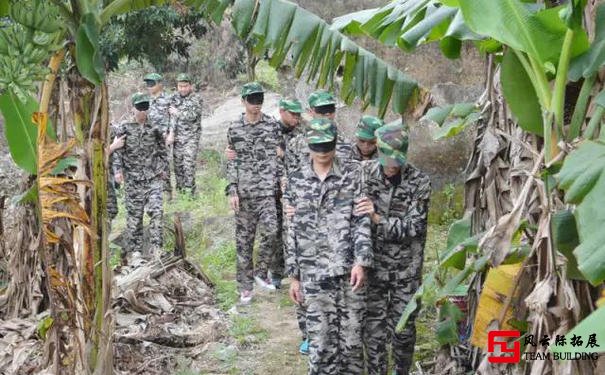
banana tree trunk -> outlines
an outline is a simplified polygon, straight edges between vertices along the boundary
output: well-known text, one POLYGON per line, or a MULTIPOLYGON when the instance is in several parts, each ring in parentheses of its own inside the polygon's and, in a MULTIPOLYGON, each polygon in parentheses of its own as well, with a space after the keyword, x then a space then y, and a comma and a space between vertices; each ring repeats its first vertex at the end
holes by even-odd
POLYGON ((109 268, 108 239, 108 225, 106 217, 106 173, 107 157, 105 147, 109 121, 107 86, 96 87, 81 77, 74 68, 62 75, 55 86, 55 80, 63 59, 63 53, 57 53, 51 60, 51 71, 43 87, 39 112, 34 120, 39 126, 38 148, 39 152, 38 168, 39 204, 41 208, 42 234, 41 249, 53 323, 46 346, 48 358, 53 367, 53 373, 112 374, 112 349, 111 342, 113 322, 110 312, 111 292, 111 272, 109 268), (57 144, 47 139, 45 131, 49 109, 60 124, 58 138, 66 141, 57 144), (52 171, 60 160, 68 156, 75 157, 76 167, 65 172, 65 176, 52 176, 52 171))
MULTIPOLYGON (((594 290, 587 282, 570 280, 556 270, 564 262, 554 249, 551 224, 552 214, 563 207, 561 194, 540 176, 545 169, 543 161, 543 143, 540 138, 521 130, 512 119, 501 92, 499 70, 489 58, 486 71, 486 98, 490 106, 488 119, 478 127, 474 150, 467 169, 468 176, 465 187, 465 208, 472 213, 473 233, 480 233, 507 219, 508 215, 518 207, 522 206, 522 217, 527 223, 520 239, 532 249, 530 255, 523 263, 522 269, 514 280, 515 296, 507 300, 502 309, 512 308, 514 315, 529 323, 527 334, 533 335, 536 343, 547 334, 554 344, 555 336, 564 334, 586 316, 594 302, 594 290)), ((566 374, 595 374, 596 361, 526 361, 523 366, 515 365, 508 366, 490 364, 485 353, 476 347, 467 359, 471 367, 480 374, 541 374, 545 373, 566 374)), ((475 322, 486 273, 479 273, 471 280, 469 300, 469 322, 475 322)), ((504 322, 504 312, 490 325, 490 329, 500 329, 504 322)), ((540 345, 535 347, 528 345, 525 352, 540 352, 547 349, 540 345)))

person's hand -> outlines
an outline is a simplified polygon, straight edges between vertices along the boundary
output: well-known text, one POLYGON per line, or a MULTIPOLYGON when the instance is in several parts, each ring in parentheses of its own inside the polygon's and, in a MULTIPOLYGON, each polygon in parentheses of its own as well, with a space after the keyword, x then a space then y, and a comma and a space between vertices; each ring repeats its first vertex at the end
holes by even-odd
POLYGON ((352 287, 352 291, 356 291, 360 289, 365 284, 366 276, 364 267, 360 265, 354 265, 351 271, 350 284, 352 287))
POLYGON ((286 188, 287 183, 287 179, 286 177, 282 177, 280 183, 281 191, 284 192, 286 188))
POLYGON ((300 281, 296 279, 290 278, 291 281, 289 289, 289 296, 293 302, 299 305, 303 302, 303 297, 300 286, 300 281))
POLYGON ((380 217, 375 211, 374 205, 370 198, 364 197, 355 201, 355 205, 353 214, 356 216, 361 216, 366 214, 370 216, 371 220, 376 224, 378 224, 380 217))
POLYGON ((232 194, 231 196, 230 194, 229 201, 230 207, 234 212, 238 212, 239 210, 239 198, 237 194, 232 194))
POLYGON ((294 216, 296 210, 295 207, 289 205, 285 205, 284 207, 284 211, 286 215, 287 218, 290 219, 294 216))
POLYGON ((174 142, 174 134, 173 132, 169 132, 165 139, 165 142, 166 146, 169 146, 173 144, 174 142))
POLYGON ((285 152, 282 148, 278 146, 276 149, 277 155, 279 158, 283 158, 285 156, 285 152))
POLYGON ((115 177, 115 182, 119 183, 117 184, 122 184, 124 182, 124 178, 122 173, 121 172, 117 172, 119 173, 116 173, 114 177, 115 177))
POLYGON ((178 116, 179 112, 180 111, 176 108, 171 106, 171 108, 170 106, 168 110, 170 114, 170 115, 177 116, 178 116))
POLYGON ((232 149, 228 146, 227 146, 224 151, 225 157, 229 160, 233 160, 237 157, 237 153, 232 149))
POLYGON ((109 148, 109 152, 110 154, 116 150, 120 149, 124 146, 125 142, 125 139, 126 135, 122 135, 121 137, 114 137, 113 141, 110 146, 109 148))

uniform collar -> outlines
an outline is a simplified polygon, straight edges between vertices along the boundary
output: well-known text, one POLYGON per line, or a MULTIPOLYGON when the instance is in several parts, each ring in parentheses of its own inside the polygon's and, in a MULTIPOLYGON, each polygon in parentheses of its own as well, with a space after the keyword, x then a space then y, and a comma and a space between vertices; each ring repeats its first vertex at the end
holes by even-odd
POLYGON ((245 115, 245 112, 241 114, 240 118, 240 122, 245 125, 255 125, 263 122, 267 122, 267 117, 268 117, 265 113, 261 112, 260 120, 254 123, 247 122, 245 115))
MULTIPOLYGON (((342 168, 339 159, 335 156, 332 166, 326 177, 325 182, 329 177, 333 176, 338 178, 342 178, 342 168)), ((312 166, 312 159, 309 159, 303 168, 303 172, 306 178, 312 178, 319 179, 312 166)))

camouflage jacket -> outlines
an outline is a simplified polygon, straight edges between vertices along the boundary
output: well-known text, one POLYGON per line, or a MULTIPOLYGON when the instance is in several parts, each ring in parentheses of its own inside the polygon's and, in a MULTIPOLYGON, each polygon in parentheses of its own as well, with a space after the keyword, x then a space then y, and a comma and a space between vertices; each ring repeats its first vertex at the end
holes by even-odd
POLYGON ((173 125, 170 120, 170 115, 168 110, 171 104, 172 96, 166 92, 162 91, 156 98, 152 97, 150 104, 150 107, 148 111, 148 120, 152 125, 157 126, 161 129, 166 133, 170 129, 174 126, 173 125))
POLYGON ((136 181, 149 180, 157 177, 165 170, 166 156, 166 149, 164 141, 163 130, 156 126, 151 125, 148 120, 144 125, 134 122, 127 122, 120 125, 116 130, 116 136, 120 137, 126 134, 124 146, 120 149, 114 152, 113 163, 115 173, 122 172, 125 180, 131 180, 136 181))
MULTIPOLYGON (((300 168, 302 164, 302 162, 310 160, 310 150, 307 143, 306 136, 303 132, 290 140, 287 147, 287 151, 285 155, 285 167, 288 174, 300 168)), ((351 144, 349 143, 339 134, 337 137, 336 152, 336 156, 343 161, 351 159, 351 144)))
POLYGON ((288 127, 280 121, 280 125, 282 142, 280 146, 285 151, 287 151, 290 141, 294 138, 302 134, 304 134, 304 130, 305 124, 301 122, 299 125, 294 128, 288 127))
POLYGON ((370 219, 367 215, 361 216, 353 216, 354 199, 359 198, 361 194, 361 165, 355 162, 343 162, 336 159, 334 165, 324 181, 320 180, 312 168, 312 163, 305 163, 301 168, 289 175, 284 200, 285 204, 295 207, 295 215, 287 222, 287 243, 285 253, 286 270, 288 275, 304 281, 315 281, 348 274, 355 263, 370 268, 373 262, 373 254, 371 244, 371 234, 370 219))
POLYGON ((364 192, 374 203, 376 213, 381 216, 378 225, 372 224, 372 233, 374 252, 374 269, 369 273, 380 280, 395 280, 409 278, 415 278, 420 279, 422 269, 425 239, 426 239, 428 206, 431 190, 429 178, 423 173, 410 164, 406 164, 401 170, 401 183, 397 186, 392 185, 385 177, 380 163, 376 160, 362 162, 363 170, 364 192))
POLYGON ((179 93, 175 93, 171 99, 171 105, 180 111, 176 116, 171 116, 170 118, 172 126, 175 130, 175 137, 182 139, 188 139, 192 137, 199 136, 199 132, 201 128, 202 108, 202 97, 195 93, 192 93, 185 97, 182 97, 179 93))
POLYGON ((240 198, 251 198, 276 195, 283 168, 283 159, 277 155, 281 140, 280 124, 272 117, 262 113, 262 119, 254 124, 246 123, 244 113, 238 120, 232 123, 228 130, 227 135, 229 147, 236 152, 236 158, 227 162, 227 177, 228 181, 227 194, 237 193, 240 198))
MULTIPOLYGON (((362 154, 361 156, 361 152, 359 149, 356 144, 352 144, 351 147, 351 157, 353 160, 360 161, 364 161, 362 154)), ((377 148, 372 154, 368 160, 374 160, 378 159, 378 153, 377 148)))

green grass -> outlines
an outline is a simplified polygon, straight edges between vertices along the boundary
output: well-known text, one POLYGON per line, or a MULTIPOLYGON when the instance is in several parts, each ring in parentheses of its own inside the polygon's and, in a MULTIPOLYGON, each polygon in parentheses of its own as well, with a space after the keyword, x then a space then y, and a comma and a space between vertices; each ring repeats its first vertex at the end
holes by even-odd
POLYGON ((243 315, 234 315, 232 318, 232 324, 230 328, 230 334, 236 341, 240 347, 246 347, 251 345, 260 344, 268 339, 268 332, 260 326, 254 318, 243 315))

